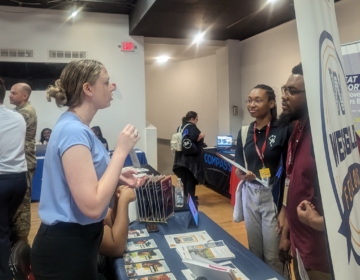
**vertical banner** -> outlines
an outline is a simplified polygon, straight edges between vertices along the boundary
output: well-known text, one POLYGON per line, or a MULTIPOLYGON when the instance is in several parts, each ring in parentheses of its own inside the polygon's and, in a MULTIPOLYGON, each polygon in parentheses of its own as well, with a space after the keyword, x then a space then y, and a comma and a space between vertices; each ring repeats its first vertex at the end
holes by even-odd
POLYGON ((348 44, 342 46, 341 49, 344 61, 344 65, 347 83, 349 93, 351 109, 353 115, 357 133, 360 135, 360 42, 356 42, 348 44))
POLYGON ((314 148, 321 193, 332 265, 335 279, 342 280, 359 279, 360 271, 360 197, 359 193, 360 183, 360 175, 359 153, 356 140, 356 132, 351 111, 350 102, 336 19, 334 0, 294 0, 301 56, 303 65, 306 93, 314 148))

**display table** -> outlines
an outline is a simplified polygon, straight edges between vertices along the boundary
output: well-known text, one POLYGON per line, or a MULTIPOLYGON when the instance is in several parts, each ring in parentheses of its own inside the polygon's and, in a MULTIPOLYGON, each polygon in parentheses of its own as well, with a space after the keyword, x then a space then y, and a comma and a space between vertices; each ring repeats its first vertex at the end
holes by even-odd
MULTIPOLYGON (((168 220, 168 225, 158 224, 159 232, 151 233, 147 239, 153 239, 164 256, 166 262, 169 267, 171 273, 173 273, 177 280, 184 280, 186 279, 181 270, 188 269, 182 262, 180 257, 177 253, 175 249, 170 249, 168 244, 163 236, 169 234, 192 232, 204 230, 216 241, 222 239, 229 248, 236 256, 236 258, 231 260, 233 264, 245 274, 249 279, 266 280, 275 277, 280 280, 284 280, 284 279, 242 245, 202 212, 199 212, 199 228, 192 227, 188 229, 184 226, 186 223, 188 212, 182 212, 180 213, 175 213, 174 217, 168 220)), ((128 279, 124 265, 124 261, 121 257, 116 259, 111 259, 110 263, 115 279, 120 280, 128 279)), ((134 222, 130 227, 130 229, 145 229, 145 223, 134 222)))
MULTIPOLYGON (((40 200, 41 188, 42 180, 43 168, 45 156, 37 156, 37 164, 36 171, 33 178, 32 185, 32 191, 31 200, 34 201, 38 201, 40 200)), ((138 149, 135 149, 137 157, 138 157, 140 164, 144 165, 148 163, 147 162, 146 156, 144 152, 138 149)), ((125 161, 124 166, 133 166, 132 161, 129 155, 128 155, 125 161)), ((113 151, 110 151, 109 154, 111 155, 113 151)))

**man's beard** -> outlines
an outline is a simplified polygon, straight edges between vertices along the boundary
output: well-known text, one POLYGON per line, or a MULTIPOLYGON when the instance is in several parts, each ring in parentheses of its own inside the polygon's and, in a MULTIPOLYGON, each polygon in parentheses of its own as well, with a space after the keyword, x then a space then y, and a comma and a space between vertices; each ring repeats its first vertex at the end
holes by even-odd
POLYGON ((308 115, 308 110, 307 103, 305 103, 302 107, 291 113, 286 113, 288 114, 282 113, 279 117, 279 125, 283 127, 286 126, 287 126, 293 122, 294 121, 298 120, 307 115, 308 115))

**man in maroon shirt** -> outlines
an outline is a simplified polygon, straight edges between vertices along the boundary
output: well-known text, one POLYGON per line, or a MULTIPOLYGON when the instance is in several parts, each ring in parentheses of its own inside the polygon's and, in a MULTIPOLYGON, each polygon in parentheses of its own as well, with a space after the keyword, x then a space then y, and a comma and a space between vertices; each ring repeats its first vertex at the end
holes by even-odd
POLYGON ((280 117, 280 122, 284 124, 293 122, 295 126, 294 131, 289 142, 286 166, 287 177, 284 190, 284 200, 283 202, 287 220, 283 228, 279 251, 280 260, 286 259, 289 253, 290 245, 294 260, 294 268, 296 279, 301 280, 297 267, 296 250, 298 250, 300 256, 310 280, 324 280, 331 279, 324 226, 323 210, 321 200, 315 159, 312 142, 310 126, 305 91, 305 87, 301 63, 299 65, 293 68, 292 73, 284 87, 282 87, 282 106, 283 112, 280 117))

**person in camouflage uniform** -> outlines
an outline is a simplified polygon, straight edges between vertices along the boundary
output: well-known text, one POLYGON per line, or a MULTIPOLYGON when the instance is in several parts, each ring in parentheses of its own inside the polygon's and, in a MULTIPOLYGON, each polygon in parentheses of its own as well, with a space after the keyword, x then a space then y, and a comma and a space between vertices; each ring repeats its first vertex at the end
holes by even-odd
POLYGON ((32 180, 35 173, 37 162, 35 152, 35 140, 37 125, 37 116, 34 108, 28 100, 31 93, 31 87, 24 83, 18 83, 11 88, 10 99, 10 103, 17 106, 15 110, 24 117, 26 124, 25 146, 24 148, 28 171, 26 175, 28 187, 24 198, 14 217, 13 222, 14 224, 12 241, 23 240, 27 242, 31 224, 31 209, 30 211, 31 202, 32 180))

